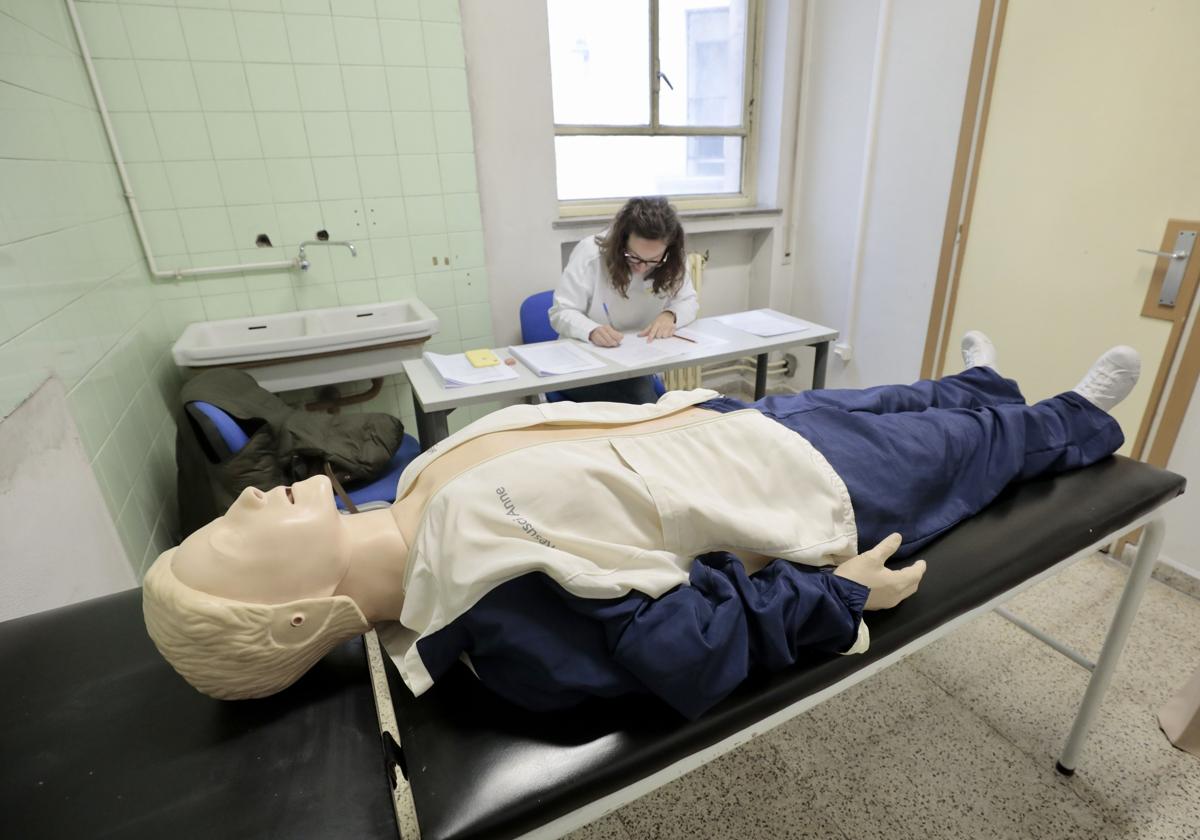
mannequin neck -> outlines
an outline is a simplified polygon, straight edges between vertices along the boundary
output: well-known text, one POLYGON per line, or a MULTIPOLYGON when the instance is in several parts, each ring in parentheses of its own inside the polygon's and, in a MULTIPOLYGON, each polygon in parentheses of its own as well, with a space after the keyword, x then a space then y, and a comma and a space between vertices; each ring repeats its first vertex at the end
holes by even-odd
POLYGON ((357 603, 367 620, 373 622, 398 619, 403 604, 405 571, 407 566, 408 548, 390 509, 380 509, 343 517, 343 524, 350 541, 350 558, 349 569, 334 593, 349 596, 357 603))

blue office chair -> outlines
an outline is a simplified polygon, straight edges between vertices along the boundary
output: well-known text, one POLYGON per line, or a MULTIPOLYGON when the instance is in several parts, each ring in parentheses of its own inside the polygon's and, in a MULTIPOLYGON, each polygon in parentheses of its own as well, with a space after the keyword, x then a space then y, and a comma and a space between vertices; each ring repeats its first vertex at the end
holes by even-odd
MULTIPOLYGON (((521 304, 519 314, 523 344, 556 340, 559 336, 550 323, 548 313, 553 301, 553 290, 548 290, 528 296, 521 304)), ((655 392, 660 398, 665 392, 665 386, 660 376, 654 375, 653 379, 655 392)), ((545 393, 548 403, 566 400, 560 391, 545 393)))
MULTIPOLYGON (((186 405, 187 411, 198 420, 197 424, 220 461, 225 461, 243 448, 249 440, 249 435, 236 419, 215 405, 202 401, 194 401, 186 405), (203 423, 197 414, 211 422, 203 423)), ((349 485, 344 488, 347 495, 355 506, 360 508, 371 503, 394 503, 399 477, 403 470, 420 452, 419 441, 410 435, 404 434, 400 446, 389 461, 385 472, 372 481, 349 485)), ((339 510, 346 509, 341 497, 334 497, 339 510)))

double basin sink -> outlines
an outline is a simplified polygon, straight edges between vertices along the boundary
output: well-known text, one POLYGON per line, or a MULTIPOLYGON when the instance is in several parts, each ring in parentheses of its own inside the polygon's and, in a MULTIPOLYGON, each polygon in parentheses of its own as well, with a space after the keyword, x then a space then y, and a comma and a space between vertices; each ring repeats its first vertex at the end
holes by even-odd
POLYGON ((234 365, 245 368, 267 390, 282 391, 399 373, 404 359, 420 357, 422 343, 438 331, 439 320, 420 300, 411 298, 389 302, 298 311, 268 316, 190 323, 173 346, 173 359, 182 369, 234 365))

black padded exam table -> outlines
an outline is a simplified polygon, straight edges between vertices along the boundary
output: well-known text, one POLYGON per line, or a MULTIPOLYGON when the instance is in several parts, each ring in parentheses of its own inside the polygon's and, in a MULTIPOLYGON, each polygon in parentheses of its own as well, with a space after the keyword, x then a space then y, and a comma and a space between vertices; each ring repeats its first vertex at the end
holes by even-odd
POLYGON ((397 838, 397 829, 362 638, 336 648, 289 690, 263 700, 226 703, 203 696, 182 681, 155 650, 143 627, 140 588, 0 624, 0 838, 149 838, 165 840, 192 838, 397 838))
POLYGON ((422 840, 560 836, 685 773, 867 677, 1134 528, 1145 525, 1133 569, 1058 768, 1071 774, 1087 729, 1097 709, 1161 545, 1162 525, 1156 511, 1185 490, 1182 476, 1116 456, 1084 470, 1015 487, 980 514, 951 531, 921 554, 930 566, 917 593, 894 610, 868 614, 872 645, 865 655, 824 657, 781 673, 754 677, 701 719, 689 723, 654 698, 596 702, 563 714, 530 713, 509 705, 487 692, 462 665, 423 696, 415 699, 394 676, 391 685, 403 765, 422 840))
POLYGON ((419 699, 409 694, 372 633, 336 649, 293 687, 265 701, 212 701, 189 688, 159 657, 144 632, 137 590, 0 624, 0 755, 0 835, 7 837, 187 837, 394 838, 433 840, 561 836, 729 750, 880 670, 1136 527, 1145 526, 1130 576, 1058 765, 1071 773, 1114 666, 1163 539, 1159 509, 1184 491, 1183 477, 1123 458, 1110 458, 1085 470, 1023 485, 1006 493, 987 510, 947 534, 922 554, 930 565, 918 593, 893 610, 869 614, 872 644, 866 655, 820 657, 780 674, 755 676, 698 721, 687 722, 652 697, 592 703, 566 713, 534 714, 512 707, 486 691, 462 665, 419 699))

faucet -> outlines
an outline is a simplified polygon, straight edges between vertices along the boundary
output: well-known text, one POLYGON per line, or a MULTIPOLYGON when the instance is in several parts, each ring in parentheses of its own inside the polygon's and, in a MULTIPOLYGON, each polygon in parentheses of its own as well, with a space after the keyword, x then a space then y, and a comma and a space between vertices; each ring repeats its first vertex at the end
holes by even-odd
POLYGON ((336 246, 346 246, 350 251, 352 257, 356 257, 357 253, 355 245, 349 241, 329 241, 309 240, 302 242, 299 246, 298 261, 298 265, 301 270, 308 270, 310 264, 306 257, 305 247, 309 245, 336 246))

